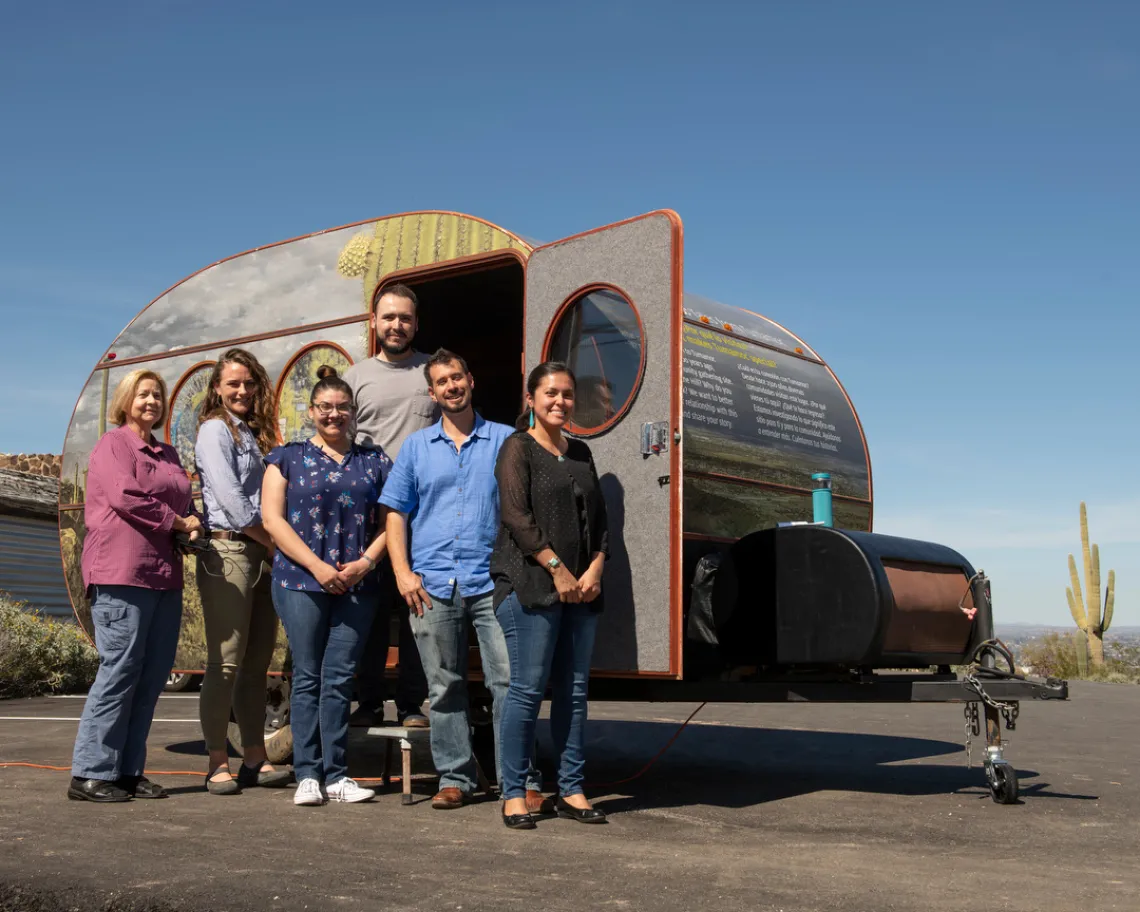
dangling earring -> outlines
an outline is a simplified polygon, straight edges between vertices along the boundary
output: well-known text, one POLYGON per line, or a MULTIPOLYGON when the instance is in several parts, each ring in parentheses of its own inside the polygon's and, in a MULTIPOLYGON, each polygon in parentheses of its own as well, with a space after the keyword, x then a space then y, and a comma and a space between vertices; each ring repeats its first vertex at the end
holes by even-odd
POLYGON ((532 430, 535 426, 535 416, 533 408, 531 408, 529 418, 529 426, 532 430))

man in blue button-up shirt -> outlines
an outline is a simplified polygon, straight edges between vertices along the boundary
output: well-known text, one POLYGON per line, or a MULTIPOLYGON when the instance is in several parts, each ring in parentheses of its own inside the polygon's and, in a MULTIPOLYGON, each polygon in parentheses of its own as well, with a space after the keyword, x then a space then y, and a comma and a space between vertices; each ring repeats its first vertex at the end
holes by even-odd
MULTIPOLYGON (((493 609, 490 559, 500 524, 495 466, 501 444, 514 430, 507 425, 486 421, 472 409, 474 381, 462 357, 440 349, 424 367, 431 395, 441 408, 441 421, 410 435, 403 444, 379 500, 390 509, 386 524, 389 554, 400 592, 412 612, 411 625, 428 681, 431 712, 431 743, 434 763, 440 775, 440 790, 433 800, 433 808, 446 809, 461 807, 477 787, 476 765, 471 746, 467 710, 468 622, 475 627, 485 682, 493 697, 494 740, 498 743, 501 710, 509 682, 509 662, 505 640, 493 609)), ((537 774, 533 769, 528 789, 528 805, 542 802, 537 774)))

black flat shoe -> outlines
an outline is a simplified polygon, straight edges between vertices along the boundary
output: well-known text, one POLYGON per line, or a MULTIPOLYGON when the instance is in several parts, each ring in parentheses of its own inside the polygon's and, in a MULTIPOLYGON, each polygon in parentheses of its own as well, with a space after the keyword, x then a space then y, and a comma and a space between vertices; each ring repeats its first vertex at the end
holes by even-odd
POLYGON ((160 799, 167 798, 168 794, 164 788, 144 777, 122 777, 114 784, 125 791, 133 797, 141 799, 160 799))
POLYGON ((241 790, 238 780, 233 778, 227 780, 215 781, 210 777, 216 774, 221 768, 205 775, 205 787, 210 794, 219 795, 230 795, 239 794, 241 790))
POLYGON ((599 824, 607 822, 605 813, 595 808, 579 809, 569 804, 559 797, 556 804, 557 816, 561 818, 570 819, 589 824, 599 824))
POLYGON ((504 812, 502 818, 505 826, 512 829, 536 829, 537 825, 533 817, 530 813, 508 815, 504 812))
POLYGON ((279 788, 287 786, 293 780, 293 773, 288 770, 274 770, 266 772, 261 772, 261 766, 254 768, 249 767, 243 762, 239 767, 237 778, 238 785, 243 788, 248 787, 279 788))
POLYGON ((83 800, 102 803, 123 802, 131 800, 131 794, 110 781, 94 779, 85 780, 73 777, 67 792, 68 798, 72 800, 83 800))

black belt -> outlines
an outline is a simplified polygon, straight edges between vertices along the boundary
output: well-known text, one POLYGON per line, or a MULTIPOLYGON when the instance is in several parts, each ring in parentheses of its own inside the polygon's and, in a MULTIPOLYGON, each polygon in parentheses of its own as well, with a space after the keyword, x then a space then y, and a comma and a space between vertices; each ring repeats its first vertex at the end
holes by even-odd
POLYGON ((209 534, 212 539, 243 541, 254 544, 258 544, 255 539, 243 533, 226 530, 211 530, 209 534))

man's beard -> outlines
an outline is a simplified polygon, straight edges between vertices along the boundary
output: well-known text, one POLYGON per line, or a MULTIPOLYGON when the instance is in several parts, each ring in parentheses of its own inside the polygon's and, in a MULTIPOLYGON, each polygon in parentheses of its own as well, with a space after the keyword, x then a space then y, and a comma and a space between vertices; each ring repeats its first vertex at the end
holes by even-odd
POLYGON ((458 414, 464 412, 471 406, 472 400, 470 394, 453 400, 449 400, 444 398, 440 398, 439 402, 441 409, 451 414, 458 414))
POLYGON ((406 353, 411 346, 412 340, 406 338, 398 344, 394 344, 390 342, 385 338, 380 338, 379 343, 381 348, 386 354, 396 355, 406 353))

